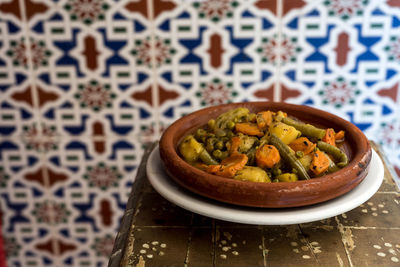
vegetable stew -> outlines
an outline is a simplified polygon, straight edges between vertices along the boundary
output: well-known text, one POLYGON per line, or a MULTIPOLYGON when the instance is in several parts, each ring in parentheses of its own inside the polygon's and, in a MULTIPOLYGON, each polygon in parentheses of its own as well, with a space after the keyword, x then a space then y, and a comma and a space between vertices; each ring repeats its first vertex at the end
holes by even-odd
POLYGON ((346 153, 341 150, 340 145, 345 140, 345 131, 336 131, 332 128, 324 129, 305 123, 294 118, 281 111, 276 112, 268 110, 256 113, 252 113, 246 108, 241 107, 224 113, 208 121, 207 126, 196 130, 193 134, 188 135, 180 142, 178 149, 181 156, 185 161, 206 172, 217 175, 238 180, 257 182, 293 182, 299 180, 306 180, 334 172, 347 165, 349 161, 346 153))

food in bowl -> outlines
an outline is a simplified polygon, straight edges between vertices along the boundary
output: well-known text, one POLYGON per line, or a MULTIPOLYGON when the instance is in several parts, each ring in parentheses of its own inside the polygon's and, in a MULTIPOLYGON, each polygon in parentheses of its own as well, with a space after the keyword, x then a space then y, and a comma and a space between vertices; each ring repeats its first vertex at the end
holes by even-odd
POLYGON ((238 180, 256 182, 292 182, 319 177, 332 173, 348 165, 349 160, 345 152, 340 149, 340 145, 344 142, 345 131, 341 130, 336 132, 333 128, 320 128, 311 124, 305 123, 293 117, 282 111, 265 110, 254 113, 243 107, 239 107, 228 111, 208 121, 207 126, 197 129, 194 134, 187 135, 180 143, 178 149, 183 159, 190 164, 208 173, 238 180))
POLYGON ((243 103, 232 103, 209 107, 193 112, 177 120, 165 130, 159 142, 160 156, 166 172, 176 183, 192 192, 209 198, 227 203, 244 206, 270 208, 297 207, 318 203, 332 199, 348 192, 359 184, 367 176, 372 153, 368 139, 355 125, 331 113, 304 105, 297 105, 280 102, 245 102, 243 103), (345 133, 345 138, 343 142, 337 145, 348 156, 348 165, 332 173, 327 174, 320 177, 307 180, 299 180, 295 182, 252 182, 228 178, 205 172, 184 160, 179 151, 179 146, 186 136, 190 135, 194 136, 199 128, 205 128, 210 119, 214 119, 222 114, 238 108, 246 108, 252 113, 256 113, 269 110, 275 112, 281 111, 287 113, 289 117, 293 116, 301 121, 323 129, 333 128, 338 132, 342 129, 345 133))

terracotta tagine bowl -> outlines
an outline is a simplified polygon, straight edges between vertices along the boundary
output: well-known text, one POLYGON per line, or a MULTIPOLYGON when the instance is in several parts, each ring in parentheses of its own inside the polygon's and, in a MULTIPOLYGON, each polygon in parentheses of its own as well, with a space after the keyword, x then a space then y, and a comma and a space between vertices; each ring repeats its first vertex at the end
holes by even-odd
POLYGON ((358 185, 367 175, 372 153, 369 143, 365 135, 353 124, 339 117, 324 111, 306 106, 274 102, 247 102, 221 105, 207 108, 194 112, 174 122, 163 134, 159 144, 161 158, 167 172, 172 179, 180 185, 193 192, 209 198, 227 203, 253 207, 276 208, 303 206, 323 202, 337 197, 349 191, 358 185), (182 159, 177 152, 177 147, 183 137, 194 132, 199 128, 205 126, 210 118, 215 118, 222 113, 239 107, 245 107, 254 113, 267 110, 277 111, 282 110, 290 116, 323 128, 332 128, 345 131, 345 141, 341 148, 345 151, 349 158, 349 164, 345 167, 334 173, 318 178, 293 182, 267 183, 260 183, 230 179, 210 174, 193 167, 182 159))

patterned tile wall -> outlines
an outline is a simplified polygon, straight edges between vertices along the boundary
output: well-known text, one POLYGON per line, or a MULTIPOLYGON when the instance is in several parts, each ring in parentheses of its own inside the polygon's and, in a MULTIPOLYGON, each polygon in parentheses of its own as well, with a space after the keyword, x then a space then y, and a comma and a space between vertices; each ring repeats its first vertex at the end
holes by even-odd
POLYGON ((0 0, 0 203, 8 266, 105 266, 142 152, 142 143, 156 139, 169 124, 183 115, 205 106, 229 102, 266 100, 283 101, 314 106, 337 114, 354 123, 372 139, 382 144, 396 171, 400 176, 400 2, 396 0, 328 0, 324 1, 286 0, 175 0, 0 0))

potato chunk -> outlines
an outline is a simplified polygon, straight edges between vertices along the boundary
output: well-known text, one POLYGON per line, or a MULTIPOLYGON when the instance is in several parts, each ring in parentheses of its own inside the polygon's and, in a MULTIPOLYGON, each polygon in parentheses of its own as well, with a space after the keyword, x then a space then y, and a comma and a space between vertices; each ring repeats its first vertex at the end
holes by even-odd
POLYGON ((275 134, 283 143, 288 144, 289 144, 301 135, 301 134, 302 133, 292 126, 290 126, 284 123, 280 122, 276 122, 272 124, 271 124, 269 128, 269 130, 271 134, 275 134))
POLYGON ((271 181, 267 173, 262 169, 258 167, 249 166, 245 166, 244 168, 238 171, 234 177, 234 179, 239 180, 245 181, 260 182, 271 182, 271 181))
POLYGON ((184 160, 190 163, 194 162, 198 159, 200 154, 204 148, 203 147, 200 143, 196 141, 196 139, 191 135, 186 136, 184 139, 180 144, 179 147, 179 151, 182 156, 183 156, 184 160))

